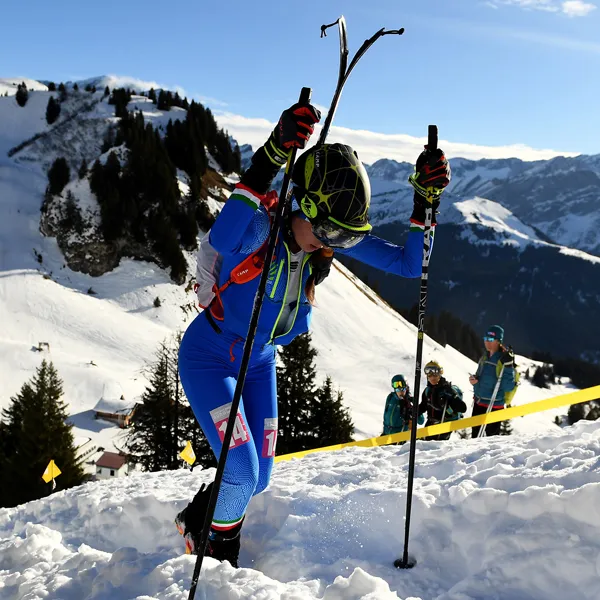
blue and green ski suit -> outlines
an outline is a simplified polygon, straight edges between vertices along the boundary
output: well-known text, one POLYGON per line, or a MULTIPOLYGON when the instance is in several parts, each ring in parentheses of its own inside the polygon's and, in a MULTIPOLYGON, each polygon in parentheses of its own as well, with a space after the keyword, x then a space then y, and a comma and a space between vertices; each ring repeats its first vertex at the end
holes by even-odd
MULTIPOLYGON (((290 246, 281 235, 276 246, 256 335, 213 521, 213 528, 224 531, 235 527, 243 518, 251 497, 265 489, 269 482, 275 454, 277 430, 276 345, 287 345, 298 335, 309 330, 312 308, 304 292, 311 270, 310 255, 305 256, 301 266, 301 284, 288 329, 276 335, 290 275, 290 246)), ((221 295, 224 311, 224 320, 218 322, 218 330, 204 312, 198 315, 185 332, 179 351, 179 367, 182 384, 193 411, 214 453, 218 457, 235 388, 245 339, 259 281, 258 277, 242 285, 232 284, 221 295)), ((252 164, 236 187, 210 230, 210 243, 223 257, 219 286, 228 280, 231 270, 262 245, 269 235, 270 219, 260 200, 275 175, 261 148, 255 153, 252 164)), ((405 247, 400 247, 370 234, 354 247, 340 252, 386 272, 409 278, 420 277, 424 239, 423 228, 412 225, 405 247)))

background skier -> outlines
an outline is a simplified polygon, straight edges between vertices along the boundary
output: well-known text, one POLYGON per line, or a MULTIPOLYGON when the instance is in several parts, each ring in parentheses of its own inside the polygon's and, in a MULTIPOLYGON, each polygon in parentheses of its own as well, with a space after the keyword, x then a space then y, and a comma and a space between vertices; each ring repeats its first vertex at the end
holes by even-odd
MULTIPOLYGON (((443 367, 436 361, 432 360, 427 363, 424 370, 428 383, 422 394, 422 399, 418 409, 419 414, 427 413, 427 419, 426 426, 434 425, 461 418, 467 407, 462 398, 462 391, 443 377, 443 367)), ((446 440, 450 438, 451 432, 423 438, 429 440, 446 440)))

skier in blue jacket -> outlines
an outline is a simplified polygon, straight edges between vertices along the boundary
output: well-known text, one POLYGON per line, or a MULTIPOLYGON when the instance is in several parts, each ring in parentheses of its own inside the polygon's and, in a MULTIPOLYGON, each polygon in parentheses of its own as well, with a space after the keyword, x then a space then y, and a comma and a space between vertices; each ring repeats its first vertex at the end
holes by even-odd
MULTIPOLYGON (((504 409, 506 405, 510 405, 510 401, 517 382, 514 361, 514 353, 503 345, 504 337, 504 329, 499 325, 493 325, 486 330, 483 339, 486 352, 479 360, 476 373, 470 376, 469 381, 473 385, 474 401, 472 416, 484 414, 489 410, 494 411, 504 409), (498 387, 495 397, 494 392, 498 383, 498 387)), ((501 422, 485 424, 485 436, 500 435, 501 422)), ((479 437, 480 426, 472 427, 472 438, 479 437)))
MULTIPOLYGON (((315 288, 328 274, 334 250, 390 273, 411 278, 420 277, 424 239, 425 188, 434 188, 433 219, 441 193, 450 180, 450 168, 442 150, 424 151, 418 158, 416 171, 410 180, 415 190, 410 229, 405 247, 396 246, 371 234, 368 216, 370 185, 367 174, 354 149, 342 144, 325 144, 307 150, 296 162, 292 176, 294 201, 282 234, 277 241, 255 339, 207 546, 208 555, 236 566, 240 547, 240 532, 250 498, 267 488, 272 469, 277 437, 276 345, 284 345, 309 329, 315 288)), ((246 283, 229 285, 189 326, 182 340, 179 353, 179 367, 182 384, 193 411, 214 453, 218 458, 236 383, 245 339, 259 281, 258 277, 246 283)), ((218 286, 222 286, 241 262, 261 247, 268 237, 271 225, 269 215, 263 204, 271 183, 294 147, 304 148, 321 114, 313 105, 298 103, 285 110, 266 143, 254 153, 251 162, 210 230, 209 242, 223 257, 218 286)), ((187 552, 195 553, 206 512, 211 485, 202 488, 176 519, 177 528, 185 538, 187 552)))

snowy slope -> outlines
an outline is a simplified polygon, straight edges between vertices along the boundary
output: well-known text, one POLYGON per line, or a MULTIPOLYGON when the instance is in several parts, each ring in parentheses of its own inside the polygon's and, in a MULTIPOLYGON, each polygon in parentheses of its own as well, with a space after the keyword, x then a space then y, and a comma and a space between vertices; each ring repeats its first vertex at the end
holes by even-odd
MULTIPOLYGON (((465 226, 477 225, 486 228, 492 235, 482 237, 475 235, 470 227, 464 227, 462 237, 473 244, 493 245, 507 245, 522 250, 531 245, 556 248, 560 253, 569 254, 590 262, 599 263, 600 259, 597 255, 571 247, 549 242, 547 237, 540 233, 538 229, 526 224, 511 211, 501 204, 485 198, 466 194, 462 196, 455 193, 445 192, 439 211, 438 221, 442 224, 450 223, 465 226)), ((370 215, 375 226, 406 222, 412 212, 413 191, 408 183, 371 177, 371 182, 373 195, 370 215)), ((578 220, 574 214, 568 222, 573 223, 578 220)), ((576 237, 577 233, 573 228, 572 235, 576 237)))
MULTIPOLYGON (((251 502, 242 536, 241 569, 205 558, 196 599, 313 600, 596 600, 600 595, 600 513, 597 500, 600 493, 600 422, 579 422, 575 427, 543 434, 467 441, 418 442, 410 549, 419 562, 411 571, 396 570, 391 563, 402 554, 407 480, 408 446, 364 449, 352 448, 275 465, 271 486, 251 502)), ((92 483, 11 509, 0 509, 0 596, 5 600, 155 600, 186 600, 195 559, 181 554, 184 546, 173 525, 173 515, 184 506, 202 482, 212 479, 213 472, 196 469, 136 475, 126 479, 92 483)))
POLYGON ((0 78, 0 96, 7 94, 11 96, 15 95, 20 84, 24 83, 29 91, 33 90, 36 91, 47 91, 48 87, 44 84, 38 81, 26 78, 0 78))
MULTIPOLYGON (((452 179, 444 198, 444 204, 449 194, 460 201, 476 197, 485 198, 498 202, 511 211, 522 221, 535 228, 557 244, 574 247, 598 256, 600 239, 598 234, 600 221, 597 206, 600 189, 600 155, 588 156, 581 155, 576 157, 556 157, 551 159, 526 162, 516 158, 471 160, 451 157, 452 179)), ((413 168, 411 164, 382 158, 367 168, 371 180, 374 199, 395 190, 407 190, 406 178, 413 168)), ((381 216, 393 221, 394 205, 381 216)), ((396 206, 399 211, 404 211, 404 202, 396 206)))

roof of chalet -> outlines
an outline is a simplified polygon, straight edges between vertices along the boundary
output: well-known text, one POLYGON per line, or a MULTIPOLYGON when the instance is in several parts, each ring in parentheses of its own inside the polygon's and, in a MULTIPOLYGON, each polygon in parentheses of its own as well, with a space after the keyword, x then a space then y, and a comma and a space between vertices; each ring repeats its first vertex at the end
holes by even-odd
POLYGON ((127 458, 124 456, 116 453, 110 452, 104 452, 102 456, 98 460, 96 463, 96 466, 112 469, 120 469, 127 462, 127 458))

